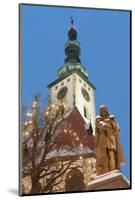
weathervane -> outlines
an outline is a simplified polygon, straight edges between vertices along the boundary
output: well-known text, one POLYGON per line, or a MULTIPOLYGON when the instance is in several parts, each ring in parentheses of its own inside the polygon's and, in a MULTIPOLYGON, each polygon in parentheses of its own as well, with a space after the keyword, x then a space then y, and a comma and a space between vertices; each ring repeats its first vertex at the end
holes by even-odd
POLYGON ((72 27, 74 23, 74 21, 72 15, 70 18, 71 22, 72 27))

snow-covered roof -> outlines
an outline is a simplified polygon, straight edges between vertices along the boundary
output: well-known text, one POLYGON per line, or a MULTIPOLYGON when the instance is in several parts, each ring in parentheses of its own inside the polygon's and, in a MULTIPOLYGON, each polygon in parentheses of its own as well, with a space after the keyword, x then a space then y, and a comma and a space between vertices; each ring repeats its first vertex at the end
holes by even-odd
POLYGON ((86 125, 85 122, 80 113, 76 107, 74 107, 69 113, 65 114, 65 115, 61 121, 61 122, 56 131, 55 143, 56 143, 51 151, 51 152, 48 153, 47 158, 49 158, 57 156, 71 156, 82 154, 90 154, 94 152, 95 150, 95 140, 94 136, 89 134, 86 129, 85 126, 86 125))
MULTIPOLYGON (((94 156, 95 154, 95 140, 94 136, 89 134, 85 126, 85 122, 80 113, 76 107, 72 109, 61 118, 58 122, 59 123, 54 133, 53 144, 44 159, 49 161, 51 159, 58 158, 63 159, 64 156, 65 158, 69 157, 73 157, 75 158, 83 155, 83 157, 87 157, 94 156)), ((40 136, 40 140, 38 142, 36 152, 36 158, 35 162, 38 163, 41 161, 45 144, 45 138, 44 134, 40 136)), ((33 145, 33 140, 31 139, 27 142, 27 146, 29 150, 26 155, 24 163, 25 162, 30 167, 32 163, 30 158, 32 152, 31 152, 33 145)))

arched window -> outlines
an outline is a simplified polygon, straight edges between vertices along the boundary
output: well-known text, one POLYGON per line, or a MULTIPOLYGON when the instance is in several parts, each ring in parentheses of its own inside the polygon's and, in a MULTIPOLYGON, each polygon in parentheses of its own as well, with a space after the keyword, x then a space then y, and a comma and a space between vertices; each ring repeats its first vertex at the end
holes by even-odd
POLYGON ((82 191, 84 188, 84 176, 83 174, 79 169, 75 168, 73 169, 71 169, 68 173, 65 179, 65 190, 66 192, 77 191, 82 191))
POLYGON ((85 105, 84 107, 84 117, 88 118, 87 117, 87 111, 85 105))

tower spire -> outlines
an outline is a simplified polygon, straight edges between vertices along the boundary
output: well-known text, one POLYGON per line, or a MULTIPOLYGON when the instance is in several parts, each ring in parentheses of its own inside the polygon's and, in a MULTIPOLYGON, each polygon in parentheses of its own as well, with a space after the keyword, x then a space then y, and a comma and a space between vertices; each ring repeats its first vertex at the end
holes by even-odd
POLYGON ((71 26, 73 26, 74 22, 72 15, 70 18, 71 22, 71 26))
POLYGON ((65 53, 66 57, 65 59, 65 63, 71 63, 76 64, 81 63, 81 61, 79 57, 80 57, 80 45, 78 41, 77 40, 77 31, 74 25, 74 21, 72 15, 70 18, 71 25, 68 31, 68 40, 66 44, 65 45, 65 53))
POLYGON ((71 26, 68 32, 69 41, 70 40, 77 40, 77 32, 75 27, 74 26, 74 21, 72 15, 70 18, 71 22, 70 20, 71 24, 71 26))

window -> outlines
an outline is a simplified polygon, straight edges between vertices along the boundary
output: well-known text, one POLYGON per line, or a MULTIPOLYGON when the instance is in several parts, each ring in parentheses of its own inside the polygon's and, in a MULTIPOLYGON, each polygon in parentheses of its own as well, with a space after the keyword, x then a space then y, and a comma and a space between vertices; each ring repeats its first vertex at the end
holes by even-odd
POLYGON ((79 80, 80 84, 82 82, 80 78, 79 80))
POLYGON ((84 107, 84 117, 88 118, 87 117, 87 111, 85 105, 84 107))
POLYGON ((90 90, 90 88, 88 87, 89 92, 90 90))
POLYGON ((84 82, 84 87, 86 87, 86 84, 84 82))
POLYGON ((73 94, 73 104, 75 107, 75 94, 73 94))
POLYGON ((58 86, 56 86, 55 89, 56 91, 58 88, 58 86))
POLYGON ((64 82, 62 82, 61 85, 62 87, 64 84, 64 82))
POLYGON ((69 83, 70 79, 70 78, 68 78, 67 80, 69 83))

